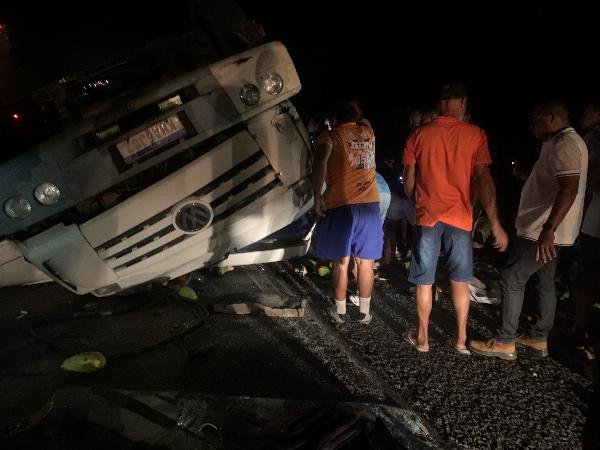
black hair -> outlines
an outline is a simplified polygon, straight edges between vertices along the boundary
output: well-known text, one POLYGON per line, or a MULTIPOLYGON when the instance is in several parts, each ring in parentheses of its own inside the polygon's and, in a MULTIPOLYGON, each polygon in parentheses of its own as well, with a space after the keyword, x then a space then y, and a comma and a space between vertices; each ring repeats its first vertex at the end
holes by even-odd
POLYGON ((545 100, 537 102, 533 110, 534 114, 544 114, 548 115, 550 114, 561 117, 569 121, 569 110, 565 101, 559 98, 554 98, 556 99, 545 100))
POLYGON ((357 122, 360 118, 358 112, 355 107, 351 104, 346 102, 347 103, 340 103, 334 108, 333 113, 335 120, 341 122, 357 122))

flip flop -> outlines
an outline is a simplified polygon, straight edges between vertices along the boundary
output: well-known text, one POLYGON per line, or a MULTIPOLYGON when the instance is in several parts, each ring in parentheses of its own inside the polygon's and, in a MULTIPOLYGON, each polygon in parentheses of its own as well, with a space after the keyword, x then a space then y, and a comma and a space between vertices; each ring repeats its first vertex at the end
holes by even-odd
POLYGON ((404 333, 403 336, 404 340, 410 344, 414 347, 420 352, 424 353, 429 351, 427 348, 427 350, 422 348, 418 345, 417 341, 413 340, 412 336, 412 332, 416 330, 411 330, 409 331, 404 333))
POLYGON ((471 351, 466 348, 466 347, 461 349, 457 348, 452 341, 452 339, 449 339, 447 343, 450 348, 451 349, 455 352, 459 354, 468 356, 471 355, 471 351))

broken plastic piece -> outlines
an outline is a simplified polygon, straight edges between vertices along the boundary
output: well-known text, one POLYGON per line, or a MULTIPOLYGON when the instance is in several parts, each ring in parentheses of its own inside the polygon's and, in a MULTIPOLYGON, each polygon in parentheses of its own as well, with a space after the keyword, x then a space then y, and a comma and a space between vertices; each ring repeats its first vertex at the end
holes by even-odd
POLYGON ((106 364, 106 358, 101 352, 83 352, 70 357, 62 363, 61 368, 68 371, 83 373, 91 373, 104 368, 106 364))

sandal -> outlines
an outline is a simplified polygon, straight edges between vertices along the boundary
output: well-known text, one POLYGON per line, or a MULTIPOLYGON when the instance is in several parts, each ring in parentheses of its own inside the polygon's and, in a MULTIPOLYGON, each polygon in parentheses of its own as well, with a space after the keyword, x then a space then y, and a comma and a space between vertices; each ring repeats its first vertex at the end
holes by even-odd
POLYGON ((452 339, 449 339, 447 343, 448 346, 455 352, 459 354, 468 356, 471 355, 471 351, 466 347, 462 348, 457 348, 452 339))
POLYGON ((423 349, 423 348, 419 346, 417 341, 413 339, 412 334, 417 331, 413 329, 412 329, 407 332, 406 331, 403 335, 404 340, 409 343, 419 351, 424 353, 430 351, 427 349, 423 349))

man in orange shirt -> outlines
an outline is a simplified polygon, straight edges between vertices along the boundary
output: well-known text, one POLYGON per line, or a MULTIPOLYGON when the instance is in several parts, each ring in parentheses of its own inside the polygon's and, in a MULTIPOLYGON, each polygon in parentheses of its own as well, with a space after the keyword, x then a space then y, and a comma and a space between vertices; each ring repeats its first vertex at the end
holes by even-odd
POLYGON ((444 86, 439 104, 440 116, 424 126, 418 128, 411 133, 404 149, 405 179, 405 192, 415 203, 416 221, 409 281, 416 284, 416 299, 419 322, 418 329, 407 332, 404 338, 423 353, 429 350, 428 331, 428 321, 432 306, 432 290, 440 248, 443 241, 451 283, 452 296, 457 316, 457 335, 451 346, 460 353, 469 354, 466 345, 466 334, 470 295, 468 284, 472 279, 472 186, 477 189, 479 198, 492 226, 492 232, 496 240, 494 246, 503 252, 508 244, 508 236, 500 224, 497 213, 495 187, 488 167, 491 163, 485 131, 462 121, 466 113, 467 99, 466 89, 460 85, 444 86))
POLYGON ((339 105, 334 114, 336 121, 332 130, 325 131, 317 138, 312 174, 315 208, 316 214, 322 218, 317 229, 315 251, 318 258, 332 260, 332 283, 336 302, 327 312, 337 324, 345 322, 348 275, 348 267, 351 255, 355 257, 358 270, 359 308, 359 323, 368 324, 371 320, 370 303, 374 280, 373 267, 374 260, 380 259, 382 254, 383 236, 379 207, 380 196, 375 176, 375 136, 368 121, 360 120, 359 112, 351 103, 339 105), (321 194, 325 181, 327 188, 325 194, 321 194))

